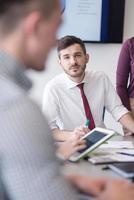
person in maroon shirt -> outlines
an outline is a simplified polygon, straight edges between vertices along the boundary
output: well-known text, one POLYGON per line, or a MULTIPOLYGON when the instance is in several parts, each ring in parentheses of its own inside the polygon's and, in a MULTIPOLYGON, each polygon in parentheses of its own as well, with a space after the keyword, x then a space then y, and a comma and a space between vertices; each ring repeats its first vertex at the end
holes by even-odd
MULTIPOLYGON (((117 67, 116 78, 116 86, 117 92, 121 99, 123 104, 127 109, 131 111, 133 118, 134 116, 134 37, 131 37, 125 41, 123 45, 120 53, 117 67)), ((124 132, 127 133, 129 133, 129 131, 124 128, 124 132)))

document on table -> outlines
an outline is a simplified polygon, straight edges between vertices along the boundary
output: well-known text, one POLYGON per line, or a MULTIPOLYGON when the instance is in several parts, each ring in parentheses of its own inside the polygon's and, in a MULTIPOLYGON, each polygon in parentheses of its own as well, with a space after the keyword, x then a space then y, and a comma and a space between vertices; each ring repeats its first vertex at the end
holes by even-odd
POLYGON ((109 163, 122 162, 134 162, 134 156, 127 155, 115 153, 111 154, 105 155, 100 156, 102 155, 98 156, 94 156, 88 159, 88 161, 89 161, 94 164, 105 164, 109 163))
POLYGON ((125 149, 123 148, 128 149, 133 149, 134 147, 133 143, 130 141, 109 141, 103 144, 98 148, 102 148, 100 149, 105 148, 120 149, 125 149))
POLYGON ((134 156, 134 149, 120 149, 122 150, 118 150, 117 152, 123 154, 121 155, 125 154, 124 155, 134 156))
POLYGON ((95 156, 96 155, 91 155, 93 156, 89 158, 89 161, 94 164, 104 164, 108 163, 123 162, 134 162, 134 149, 118 149, 118 151, 116 150, 117 151, 113 153, 107 152, 108 153, 104 155, 102 154, 101 156, 101 153, 95 156))

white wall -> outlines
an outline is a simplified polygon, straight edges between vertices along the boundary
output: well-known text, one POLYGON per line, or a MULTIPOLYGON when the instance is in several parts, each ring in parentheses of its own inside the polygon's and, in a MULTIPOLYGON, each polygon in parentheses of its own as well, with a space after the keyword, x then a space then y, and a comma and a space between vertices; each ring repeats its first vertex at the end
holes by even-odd
MULTIPOLYGON (((87 45, 86 43, 87 51, 90 55, 90 61, 87 67, 95 70, 99 70, 103 71, 107 74, 114 85, 115 87, 115 78, 117 62, 119 53, 121 48, 121 44, 102 44, 88 43, 87 45)), ((34 87, 31 91, 31 95, 41 106, 42 100, 43 89, 45 84, 45 83, 57 74, 58 74, 62 71, 59 66, 57 60, 57 54, 55 48, 51 53, 47 63, 46 66, 46 70, 42 73, 40 73, 30 72, 29 75, 32 79, 34 83, 34 87)), ((134 23, 133 25, 134 14, 133 10, 134 6, 134 0, 126 0, 125 12, 124 27, 124 40, 129 37, 133 36, 134 34, 134 23)), ((117 130, 119 132, 121 132, 121 127, 119 123, 115 123, 114 119, 108 114, 106 114, 106 123, 109 128, 113 128, 117 130)))

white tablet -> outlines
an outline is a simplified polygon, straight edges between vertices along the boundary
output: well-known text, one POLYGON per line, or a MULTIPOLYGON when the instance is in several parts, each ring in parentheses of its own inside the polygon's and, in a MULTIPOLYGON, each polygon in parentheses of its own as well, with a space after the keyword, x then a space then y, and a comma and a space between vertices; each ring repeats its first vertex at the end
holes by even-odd
POLYGON ((99 128, 97 127, 95 128, 91 131, 85 135, 80 139, 84 140, 82 139, 86 140, 86 148, 83 149, 78 152, 75 152, 69 159, 69 160, 74 162, 77 161, 82 158, 86 156, 87 154, 95 149, 104 142, 113 136, 116 133, 112 130, 105 129, 103 128, 99 128))

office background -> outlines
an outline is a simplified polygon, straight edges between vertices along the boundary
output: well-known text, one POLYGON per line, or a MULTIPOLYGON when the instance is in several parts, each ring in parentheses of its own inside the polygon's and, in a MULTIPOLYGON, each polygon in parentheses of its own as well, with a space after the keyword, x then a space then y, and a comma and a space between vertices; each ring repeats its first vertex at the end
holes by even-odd
MULTIPOLYGON (((90 59, 88 65, 87 64, 87 69, 91 69, 99 71, 104 71, 108 76, 112 82, 115 87, 116 70, 117 62, 119 54, 121 47, 122 44, 107 44, 87 43, 86 45, 87 51, 90 55, 90 59)), ((31 91, 30 96, 35 99, 35 100, 41 107, 42 101, 42 96, 44 87, 47 81, 48 81, 56 75, 62 72, 62 70, 59 65, 57 59, 58 61, 57 56, 56 49, 52 50, 52 51, 46 64, 46 68, 43 73, 30 71, 28 75, 30 76, 34 83, 33 89, 31 91)), ((133 18, 134 20, 134 14, 133 10, 134 6, 134 0, 126 0, 125 7, 124 29, 123 37, 123 41, 132 36, 134 36, 134 23, 133 18)), ((116 122, 114 120, 107 112, 105 115, 105 122, 108 128, 112 128, 114 129, 118 132, 122 132, 121 126, 116 122)))

